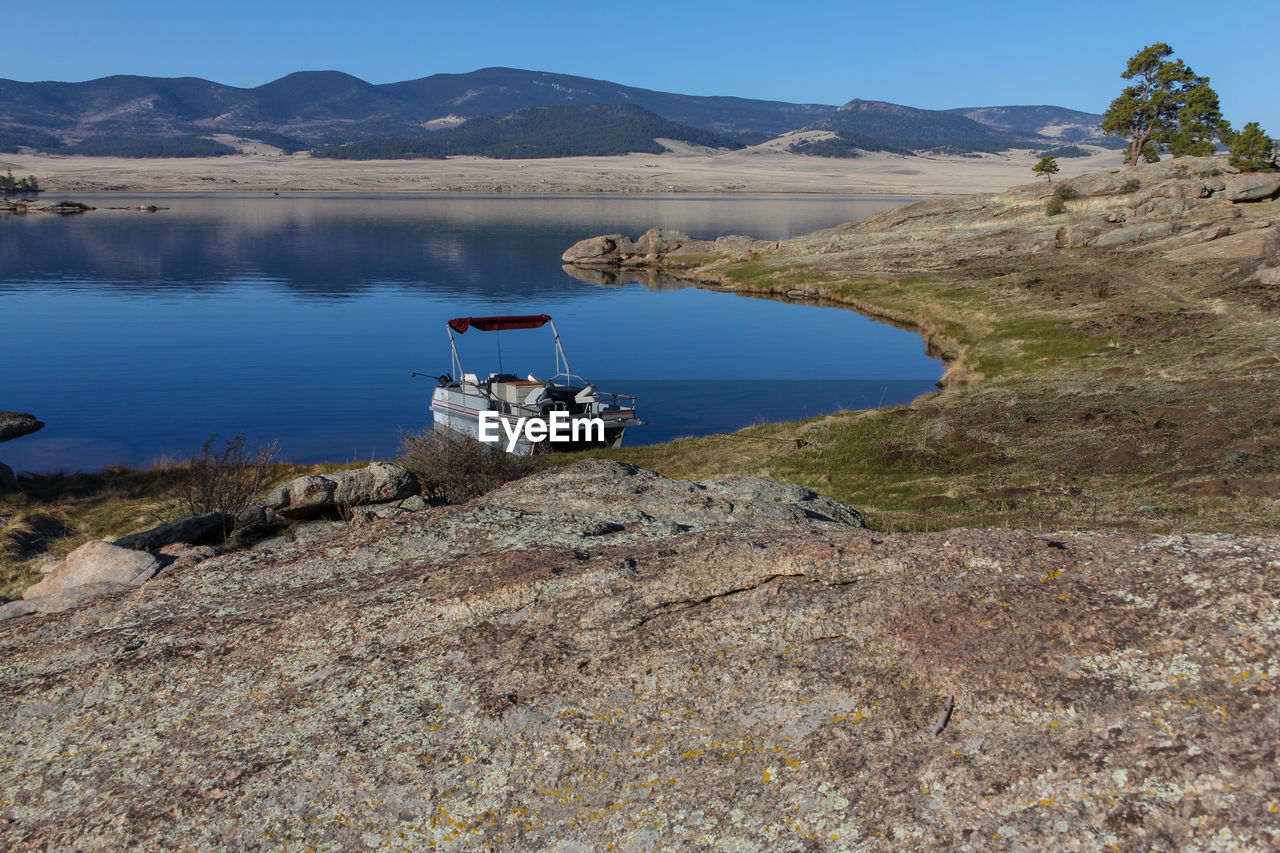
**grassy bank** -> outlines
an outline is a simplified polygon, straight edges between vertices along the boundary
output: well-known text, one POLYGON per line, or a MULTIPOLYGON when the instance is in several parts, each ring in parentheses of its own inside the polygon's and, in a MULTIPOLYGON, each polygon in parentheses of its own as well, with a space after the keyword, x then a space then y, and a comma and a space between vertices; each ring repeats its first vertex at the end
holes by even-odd
MULTIPOLYGON (((948 362, 946 386, 940 393, 904 406, 752 428, 741 436, 805 439, 809 446, 711 437, 600 453, 681 477, 702 478, 728 474, 763 475, 804 485, 860 508, 882 530, 917 530, 992 525, 1044 528, 1131 528, 1152 531, 1270 531, 1280 524, 1280 290, 1252 279, 1257 259, 1169 260, 1169 238, 1108 248, 1044 246, 1064 229, 1095 227, 1107 206, 1096 198, 1069 202, 1067 214, 1049 219, 1035 194, 1007 197, 964 219, 940 202, 936 229, 915 222, 886 241, 887 228, 849 226, 789 241, 745 259, 741 252, 705 255, 675 271, 680 277, 778 298, 799 288, 869 314, 916 327, 948 362)), ((1226 217, 1232 233, 1247 235, 1280 219, 1280 201, 1235 207, 1205 200, 1195 214, 1226 217)))
MULTIPOLYGON (((40 579, 40 567, 49 561, 60 559, 76 547, 93 540, 111 540, 181 518, 187 513, 183 506, 183 494, 189 482, 189 469, 182 465, 160 465, 147 469, 113 466, 96 473, 58 473, 21 477, 18 491, 0 498, 0 596, 17 599, 25 587, 40 579)), ((275 486, 302 475, 336 470, 351 466, 337 465, 303 466, 282 464, 271 466, 268 487, 275 486)))

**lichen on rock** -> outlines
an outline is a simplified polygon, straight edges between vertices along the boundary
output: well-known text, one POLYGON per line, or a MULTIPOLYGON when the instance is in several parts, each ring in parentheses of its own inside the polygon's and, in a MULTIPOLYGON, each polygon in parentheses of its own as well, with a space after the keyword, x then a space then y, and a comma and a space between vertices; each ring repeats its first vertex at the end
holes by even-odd
POLYGON ((1051 843, 1065 849, 1208 846, 1227 832, 1236 847, 1269 848, 1280 842, 1280 780, 1266 747, 1278 725, 1280 541, 1274 537, 1043 533, 1003 530, 888 535, 864 529, 854 511, 802 489, 752 477, 681 483, 623 463, 595 461, 565 466, 506 486, 472 503, 371 520, 321 539, 263 552, 232 553, 157 575, 139 588, 52 616, 25 616, 0 626, 5 671, 0 708, 8 727, 0 773, 6 845, 14 848, 557 849, 721 847, 794 851, 1051 843))

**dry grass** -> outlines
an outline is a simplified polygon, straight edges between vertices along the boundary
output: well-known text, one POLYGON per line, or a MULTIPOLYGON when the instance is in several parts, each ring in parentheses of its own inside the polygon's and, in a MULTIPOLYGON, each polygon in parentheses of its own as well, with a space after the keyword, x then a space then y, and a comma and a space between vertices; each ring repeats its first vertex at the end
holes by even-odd
MULTIPOLYGON (((663 445, 598 452, 654 468, 673 477, 705 478, 733 474, 762 474, 807 486, 860 508, 875 527, 894 531, 1001 525, 1040 528, 1128 528, 1155 531, 1273 531, 1280 526, 1280 501, 1264 492, 1280 488, 1279 364, 1269 358, 1280 351, 1280 298, 1244 282, 1223 263, 1175 264, 1143 251, 1072 249, 1026 255, 972 259, 958 268, 918 275, 867 276, 855 255, 836 253, 720 264, 716 273, 755 292, 779 294, 799 285, 818 288, 826 298, 920 329, 938 352, 951 348, 961 356, 949 371, 947 390, 909 406, 752 428, 742 434, 807 439, 807 448, 718 438, 687 439, 663 445)), ((1088 198, 1069 201, 1065 221, 1098 206, 1088 198)))
MULTIPOLYGON (((190 480, 185 465, 168 460, 161 460, 146 470, 115 466, 96 473, 58 473, 19 478, 19 490, 0 499, 0 596, 16 598, 23 588, 40 579, 39 567, 50 561, 59 559, 80 545, 92 540, 120 538, 184 516, 184 500, 190 480)), ((298 476, 339 470, 353 465, 325 465, 303 466, 277 463, 266 470, 258 494, 298 476)))
POLYGON ((462 434, 432 430, 407 432, 401 434, 401 455, 396 462, 416 474, 425 499, 450 503, 461 503, 491 491, 504 484, 531 474, 543 467, 542 455, 525 457, 508 454, 462 434))

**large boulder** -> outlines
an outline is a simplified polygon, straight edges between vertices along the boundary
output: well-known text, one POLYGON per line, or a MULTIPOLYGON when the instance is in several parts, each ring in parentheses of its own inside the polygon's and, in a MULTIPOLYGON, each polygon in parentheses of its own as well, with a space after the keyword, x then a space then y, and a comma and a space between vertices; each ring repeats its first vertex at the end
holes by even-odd
POLYGON ((32 415, 26 413, 0 410, 0 442, 8 441, 38 431, 46 425, 32 415))
POLYGON ((160 567, 159 561, 152 555, 103 541, 95 541, 86 544, 73 551, 39 582, 23 591, 23 598, 28 600, 53 594, 67 589, 93 584, 109 584, 125 586, 137 586, 153 576, 160 567))
POLYGON ((1139 191, 1134 194, 1132 202, 1135 206, 1160 198, 1171 199, 1197 199, 1206 197, 1211 193, 1205 182, 1197 179, 1174 179, 1157 184, 1139 191))
POLYGON ((1280 224, 1207 240, 1166 252, 1164 257, 1169 260, 1181 262, 1190 262, 1207 260, 1242 259, 1266 260, 1280 255, 1280 224))
MULTIPOLYGON (((563 253, 562 260, 567 264, 591 267, 661 265, 667 262, 675 262, 675 256, 699 256, 718 248, 724 249, 728 244, 694 240, 681 231, 668 228, 651 228, 634 241, 621 234, 602 235, 579 241, 563 253)), ((758 243, 747 238, 735 237, 736 243, 758 243)))
POLYGON ((635 253, 654 256, 663 254, 679 248, 684 244, 690 241, 689 235, 675 229, 665 228, 651 228, 635 241, 635 253))
POLYGON ((15 490, 17 484, 16 477, 12 469, 3 463, 0 463, 0 497, 15 490))
POLYGON ((405 468, 390 463, 376 462, 363 469, 343 471, 328 476, 336 483, 335 498, 340 506, 355 506, 384 503, 401 500, 419 492, 419 486, 415 476, 405 468))
POLYGON ((593 236, 582 240, 569 247, 563 254, 561 259, 567 263, 576 263, 585 264, 598 263, 607 264, 616 262, 618 243, 623 240, 631 244, 630 239, 619 234, 593 236))
POLYGON ((293 480, 271 493, 265 501, 265 506, 285 518, 302 519, 364 505, 386 503, 404 499, 419 492, 419 484, 411 471, 390 463, 376 462, 363 469, 356 469, 321 475, 309 475, 293 480))
POLYGON ((1103 196, 1116 194, 1122 192, 1128 187, 1137 188, 1138 182, 1129 175, 1116 171, 1110 171, 1085 174, 1075 178, 1062 181, 1060 185, 1071 188, 1077 196, 1103 196))
POLYGON ((1280 193, 1280 173, 1245 173, 1232 178, 1227 184, 1225 191, 1225 197, 1232 202, 1247 202, 1268 199, 1280 193))
POLYGON ((265 507, 288 517, 299 517, 303 514, 316 513, 337 507, 334 499, 335 483, 323 475, 308 475, 290 481, 269 494, 265 501, 265 507))
POLYGON ((1091 241, 1090 245, 1101 247, 1107 247, 1148 240, 1170 235, 1174 232, 1174 223, 1165 221, 1147 224, 1129 226, 1116 229, 1102 234, 1091 241))
POLYGON ((165 546, 176 543, 197 544, 219 541, 230 527, 233 520, 230 515, 219 511, 185 518, 115 540, 114 544, 120 547, 143 551, 155 551, 165 546))

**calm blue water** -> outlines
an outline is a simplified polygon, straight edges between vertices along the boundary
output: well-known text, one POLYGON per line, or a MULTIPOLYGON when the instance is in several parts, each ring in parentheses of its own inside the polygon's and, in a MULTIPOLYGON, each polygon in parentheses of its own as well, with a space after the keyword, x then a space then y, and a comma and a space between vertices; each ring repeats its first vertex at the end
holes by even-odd
MULTIPOLYGON (((639 233, 653 225, 675 227, 702 239, 738 232, 775 240, 865 216, 895 201, 800 197, 252 197, 110 195, 93 200, 101 209, 76 217, 0 217, 0 408, 32 412, 49 425, 40 433, 0 446, 0 458, 18 471, 82 470, 191 454, 213 433, 279 441, 284 458, 301 462, 392 457, 401 430, 426 426, 432 380, 409 378, 412 370, 434 375, 450 370, 445 321, 454 316, 545 312, 554 316, 573 369, 605 389, 638 395, 641 418, 673 426, 727 431, 755 423, 907 401, 931 390, 942 371, 917 336, 839 309, 746 298, 663 282, 599 284, 565 272, 558 257, 573 241, 604 232, 639 233), (146 201, 170 207, 154 214, 102 208, 146 201)), ((471 372, 553 373, 551 334, 545 329, 496 334, 473 331, 458 339, 464 365, 471 372)), ((627 444, 668 440, 682 431, 648 426, 628 431, 627 444)))

